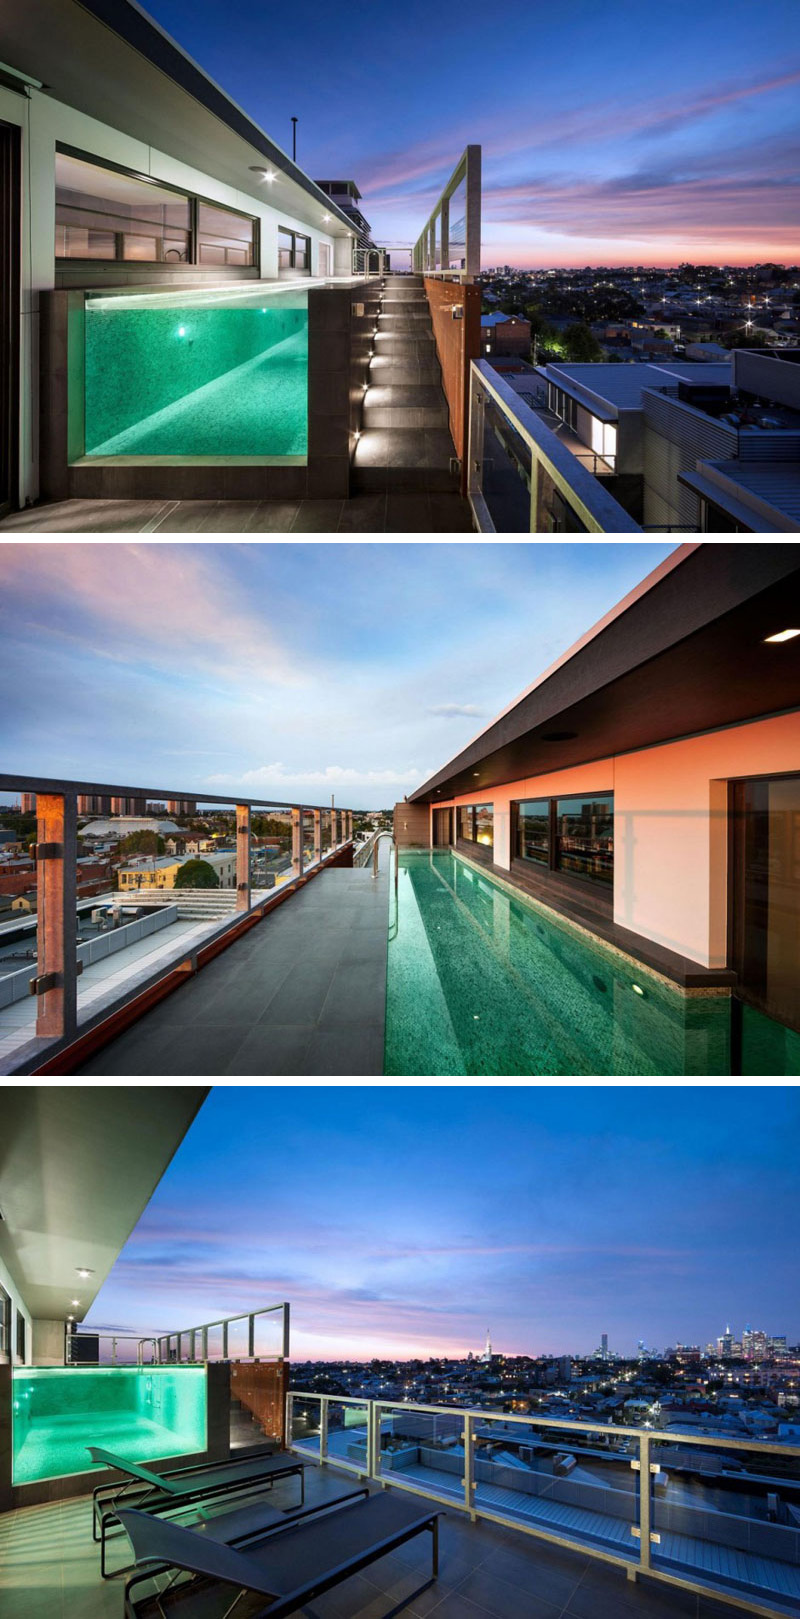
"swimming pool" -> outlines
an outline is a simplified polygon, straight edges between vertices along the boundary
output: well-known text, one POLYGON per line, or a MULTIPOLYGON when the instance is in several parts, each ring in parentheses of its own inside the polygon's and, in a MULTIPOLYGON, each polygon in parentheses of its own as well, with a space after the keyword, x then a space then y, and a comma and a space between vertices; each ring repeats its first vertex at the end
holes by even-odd
POLYGON ((113 1450, 131 1460, 145 1462, 204 1452, 207 1444, 206 1377, 205 1367, 164 1368, 160 1367, 55 1367, 51 1368, 14 1368, 12 1386, 12 1482, 16 1485, 94 1470, 86 1449, 90 1444, 113 1450))
MULTIPOLYGON (((400 853, 396 895, 391 891, 387 991, 385 1073, 392 1075, 730 1075, 733 1056, 731 997, 712 993, 686 995, 631 960, 590 939, 446 850, 400 853)), ((800 1038, 745 1007, 744 1032, 749 1051, 776 1065, 771 1072, 797 1072, 800 1038)), ((742 1065, 740 1072, 766 1072, 742 1065)))
POLYGON ((255 286, 246 291, 231 289, 192 295, 185 293, 90 297, 85 305, 85 457, 99 457, 253 457, 261 459, 306 458, 308 435, 308 294, 304 289, 255 286))

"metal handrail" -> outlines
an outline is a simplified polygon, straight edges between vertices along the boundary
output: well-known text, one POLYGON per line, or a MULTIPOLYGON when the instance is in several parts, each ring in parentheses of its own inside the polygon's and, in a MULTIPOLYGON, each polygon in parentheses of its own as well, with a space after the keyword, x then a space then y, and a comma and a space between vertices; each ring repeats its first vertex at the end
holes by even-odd
POLYGON ((668 1432, 643 1428, 501 1412, 397 1400, 339 1396, 289 1391, 286 1406, 287 1447, 381 1484, 439 1501, 445 1498, 449 1506, 468 1513, 472 1521, 481 1518, 567 1548, 625 1568, 631 1578, 638 1573, 697 1593, 714 1594, 738 1609, 770 1619, 785 1611, 769 1589, 762 1588, 757 1600, 743 1588, 725 1584, 719 1572, 704 1569, 702 1579, 693 1578, 694 1569, 670 1569, 652 1564, 652 1549, 662 1538, 652 1528, 654 1502, 650 1481, 661 1473, 658 1447, 676 1445, 800 1459, 800 1446, 786 1443, 668 1432), (546 1429, 568 1441, 569 1434, 619 1437, 638 1447, 638 1455, 616 1451, 616 1461, 628 1464, 635 1475, 632 1498, 635 1509, 630 1527, 632 1545, 613 1550, 595 1543, 590 1533, 537 1521, 524 1521, 494 1502, 480 1501, 476 1495, 475 1457, 478 1441, 488 1436, 479 1430, 493 1424, 530 1430, 546 1429), (463 1466, 436 1490, 403 1474, 402 1468, 383 1470, 381 1446, 383 1412, 439 1416, 462 1423, 463 1466), (363 1459, 348 1460, 329 1448, 328 1414, 330 1403, 358 1405, 366 1414, 363 1459), (321 1402, 318 1447, 292 1439, 294 1400, 321 1402))

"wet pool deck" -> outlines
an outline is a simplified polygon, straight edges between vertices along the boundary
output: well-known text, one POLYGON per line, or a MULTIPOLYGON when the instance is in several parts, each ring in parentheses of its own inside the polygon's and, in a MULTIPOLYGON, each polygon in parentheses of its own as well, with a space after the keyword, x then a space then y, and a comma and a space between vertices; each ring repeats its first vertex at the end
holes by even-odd
MULTIPOLYGON (((624 1570, 579 1552, 566 1549, 490 1522, 471 1523, 465 1515, 448 1509, 441 1522, 439 1578, 430 1579, 430 1547, 427 1537, 411 1541, 300 1610, 300 1619, 419 1619, 432 1614, 438 1619, 731 1619, 740 1610, 714 1598, 645 1579, 630 1582, 624 1570)), ((121 1619, 122 1580, 100 1581, 98 1548, 91 1541, 89 1500, 85 1498, 20 1509, 0 1516, 0 1612, 9 1619, 121 1619)), ((308 1466, 306 1494, 308 1503, 329 1499, 359 1484, 354 1474, 308 1466)), ((291 1480, 276 1484, 268 1504, 287 1508, 295 1504, 296 1491, 291 1480)), ((126 1555, 125 1543, 120 1540, 120 1559, 126 1555)))
POLYGON ((388 862, 375 879, 370 868, 328 870, 315 877, 277 909, 76 1071, 83 1075, 153 1076, 370 1076, 383 1075, 388 923, 388 862))

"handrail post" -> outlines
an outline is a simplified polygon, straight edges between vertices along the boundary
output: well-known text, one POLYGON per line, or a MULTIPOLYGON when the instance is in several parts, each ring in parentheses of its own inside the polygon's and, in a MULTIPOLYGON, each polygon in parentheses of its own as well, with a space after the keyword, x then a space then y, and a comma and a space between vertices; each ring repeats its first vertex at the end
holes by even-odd
POLYGON ((251 902, 251 813, 249 805, 237 805, 235 809, 236 829, 236 911, 249 910, 251 902))
POLYGON ((320 1404, 320 1462, 321 1466, 327 1459, 328 1453, 328 1416, 329 1396, 324 1394, 319 1396, 320 1404))
POLYGON ((475 1482, 474 1475, 474 1416, 470 1413, 465 1413, 464 1420, 463 1440, 464 1450, 464 1476, 463 1481, 465 1497, 465 1506, 473 1523, 476 1518, 474 1503, 475 1482))
POLYGON ((37 820, 37 974, 30 987, 37 998, 36 1037, 74 1037, 77 1030, 77 831, 76 798, 75 793, 39 793, 36 800, 37 820))

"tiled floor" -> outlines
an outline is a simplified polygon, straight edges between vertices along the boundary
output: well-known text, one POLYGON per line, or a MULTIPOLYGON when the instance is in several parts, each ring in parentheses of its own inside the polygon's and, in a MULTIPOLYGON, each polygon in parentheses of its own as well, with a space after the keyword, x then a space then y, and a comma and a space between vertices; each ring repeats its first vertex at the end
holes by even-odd
MULTIPOLYGON (((441 1521, 439 1578, 430 1580, 430 1540, 423 1536, 367 1567, 301 1611, 305 1619, 418 1619, 431 1615, 439 1619, 731 1619, 737 1611, 726 1604, 653 1581, 628 1582, 624 1570, 488 1522, 469 1523, 465 1516, 450 1509, 441 1521)), ((98 1548, 91 1541, 89 1500, 84 1499, 23 1509, 0 1516, 0 1611, 5 1619, 122 1619, 123 1592, 121 1580, 100 1581, 98 1548)), ((308 1467, 306 1493, 308 1503, 342 1494, 359 1483, 354 1475, 308 1467)), ((296 1502, 296 1488, 290 1480, 276 1485, 268 1498, 271 1505, 289 1507, 296 1502)))
POLYGON ((369 868, 324 871, 163 1001, 77 1071, 84 1075, 237 1075, 280 1076, 382 1075, 383 1069, 388 903, 388 865, 375 880, 369 868))
POLYGON ((191 533, 296 534, 397 533, 409 534, 468 533, 474 531, 469 505, 456 493, 408 493, 382 492, 353 495, 349 500, 245 501, 72 500, 36 506, 14 514, 0 522, 0 534, 87 533, 191 533))

